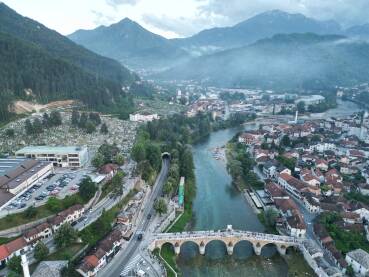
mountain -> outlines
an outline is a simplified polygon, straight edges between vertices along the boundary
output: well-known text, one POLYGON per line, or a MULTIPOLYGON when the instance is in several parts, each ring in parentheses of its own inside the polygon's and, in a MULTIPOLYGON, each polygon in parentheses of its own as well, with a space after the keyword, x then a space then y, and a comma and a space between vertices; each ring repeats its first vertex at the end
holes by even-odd
POLYGON ((6 33, 23 40, 35 44, 54 56, 65 60, 79 66, 92 73, 107 79, 114 81, 124 82, 128 81, 129 83, 132 76, 131 72, 115 61, 96 54, 76 44, 67 38, 56 32, 48 28, 36 21, 20 15, 8 7, 4 3, 0 3, 0 32, 6 33))
POLYGON ((342 32, 340 25, 334 21, 320 21, 308 18, 301 14, 292 14, 277 10, 273 10, 259 14, 238 24, 231 27, 215 28, 203 31, 191 37, 182 39, 175 39, 174 42, 179 46, 198 53, 209 51, 216 51, 244 46, 255 42, 261 39, 270 37, 276 34, 303 33, 330 34, 341 34, 342 32))
POLYGON ((114 60, 100 56, 76 44, 69 39, 33 20, 20 15, 1 2, 0 4, 0 92, 3 102, 0 106, 0 120, 8 116, 6 108, 16 98, 30 99, 42 102, 69 98, 81 100, 91 108, 100 108, 108 106, 125 96, 122 90, 122 86, 132 84, 138 77, 114 60))
POLYGON ((117 60, 134 68, 142 69, 166 67, 172 65, 176 62, 184 60, 188 57, 187 53, 175 45, 169 40, 163 37, 148 31, 137 23, 127 18, 109 26, 101 26, 92 30, 78 30, 68 37, 75 42, 97 53, 117 60))
POLYGON ((239 48, 216 53, 211 55, 199 57, 181 66, 175 67, 155 77, 164 79, 191 80, 201 81, 207 84, 220 86, 243 87, 257 87, 278 89, 323 89, 339 85, 346 86, 369 80, 369 44, 361 41, 356 41, 337 35, 319 35, 308 33, 304 34, 288 34, 276 35, 271 38, 261 40, 251 45, 239 48))

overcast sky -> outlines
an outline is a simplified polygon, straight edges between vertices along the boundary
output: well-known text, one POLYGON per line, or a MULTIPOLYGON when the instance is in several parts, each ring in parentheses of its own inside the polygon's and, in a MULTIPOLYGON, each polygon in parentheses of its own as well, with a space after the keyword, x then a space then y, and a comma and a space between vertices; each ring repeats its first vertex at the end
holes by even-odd
POLYGON ((204 29, 219 26, 229 26, 262 12, 274 9, 279 9, 289 12, 297 12, 313 18, 324 20, 333 19, 346 26, 368 23, 369 0, 57 0, 2 0, 9 6, 21 14, 32 18, 65 35, 69 34, 78 29, 92 29, 100 25, 109 25, 127 17, 132 19, 151 31, 169 38, 189 36, 204 29))

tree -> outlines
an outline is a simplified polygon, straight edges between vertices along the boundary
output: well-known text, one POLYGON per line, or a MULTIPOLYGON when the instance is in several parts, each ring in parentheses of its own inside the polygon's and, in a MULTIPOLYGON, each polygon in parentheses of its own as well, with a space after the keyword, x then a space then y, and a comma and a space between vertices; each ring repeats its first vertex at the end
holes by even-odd
POLYGON ((267 227, 272 228, 274 228, 275 224, 276 224, 276 220, 278 216, 277 212, 272 208, 269 208, 264 211, 264 221, 267 227))
POLYGON ((125 161, 124 156, 120 153, 116 155, 114 159, 115 163, 121 166, 122 165, 123 165, 125 161))
POLYGON ((161 152, 159 146, 156 145, 152 143, 150 143, 146 145, 146 157, 147 159, 150 163, 154 170, 159 170, 161 163, 161 152))
POLYGON ((89 135, 90 134, 96 131, 96 127, 94 123, 95 122, 93 122, 89 120, 88 122, 87 120, 86 127, 86 131, 89 135))
POLYGON ((15 133, 14 129, 10 128, 8 129, 7 129, 5 133, 7 137, 14 137, 15 133))
POLYGON ((346 274, 350 277, 354 277, 355 275, 355 273, 353 269, 352 265, 349 265, 346 269, 346 274))
POLYGON ((33 126, 30 120, 31 119, 27 119, 25 122, 25 126, 26 134, 30 135, 34 133, 33 126))
POLYGON ((43 123, 44 127, 48 128, 50 124, 50 118, 48 114, 46 113, 44 113, 43 116, 42 125, 43 123))
POLYGON ((119 148, 114 144, 112 145, 105 143, 99 147, 98 152, 102 154, 104 157, 104 164, 113 162, 113 157, 115 157, 119 152, 119 148))
POLYGON ((33 218, 35 217, 37 213, 37 209, 33 206, 31 206, 25 210, 24 215, 25 218, 33 218))
POLYGON ((80 184, 79 189, 79 194, 84 201, 88 201, 89 200, 93 197, 97 190, 97 188, 96 184, 92 181, 90 177, 86 177, 80 184))
POLYGON ((155 172, 154 170, 148 161, 143 161, 139 163, 138 164, 137 168, 139 173, 144 181, 149 182, 151 177, 155 172))
POLYGON ((81 128, 85 128, 88 120, 88 118, 86 113, 82 113, 81 117, 80 115, 79 127, 81 128))
POLYGON ((73 110, 71 118, 71 124, 74 126, 78 126, 80 118, 80 115, 78 111, 77 110, 73 110))
POLYGON ((113 189, 113 193, 119 195, 123 194, 123 187, 122 185, 124 174, 122 171, 118 171, 115 176, 112 178, 111 183, 113 189))
POLYGON ((48 256, 49 252, 49 248, 41 241, 39 241, 36 245, 34 251, 34 256, 37 261, 41 261, 45 259, 48 256))
POLYGON ((61 115, 59 111, 52 111, 50 114, 50 125, 53 126, 60 126, 62 123, 62 119, 61 115))
POLYGON ((174 185, 172 181, 173 180, 169 180, 169 177, 167 181, 164 185, 163 190, 164 194, 168 195, 172 192, 174 185))
POLYGON ((58 212, 61 211, 63 207, 62 206, 61 202, 55 197, 51 197, 47 200, 46 205, 46 206, 50 211, 54 212, 58 212))
POLYGON ((288 135, 284 135, 282 138, 281 143, 283 146, 289 147, 291 145, 291 141, 288 135))
POLYGON ((97 125, 100 125, 101 123, 101 119, 99 114, 97 113, 90 113, 89 115, 89 119, 97 125))
POLYGON ((105 164, 104 160, 104 156, 100 153, 99 152, 97 153, 96 154, 91 162, 92 164, 95 168, 99 168, 105 164))
POLYGON ((301 101, 297 103, 297 109, 299 113, 304 113, 306 109, 305 108, 305 102, 303 101, 301 101))
POLYGON ((109 130, 108 132, 108 128, 106 124, 107 123, 104 123, 101 125, 100 132, 104 134, 108 134, 109 130))
POLYGON ((154 208, 156 212, 157 212, 161 215, 166 213, 167 211, 167 204, 164 198, 159 198, 155 201, 154 206, 154 208))
POLYGON ((68 246, 72 243, 77 239, 77 232, 69 223, 65 223, 58 229, 54 236, 54 240, 55 242, 57 247, 60 248, 68 246))
POLYGON ((7 266, 9 269, 10 270, 16 273, 21 274, 23 274, 22 273, 21 258, 20 256, 14 256, 8 261, 7 266))
POLYGON ((33 131, 35 134, 39 134, 43 132, 43 126, 41 122, 37 117, 33 122, 33 131))
POLYGON ((143 143, 136 143, 133 147, 131 153, 132 157, 136 162, 140 162, 144 160, 145 160, 146 156, 146 152, 143 143))

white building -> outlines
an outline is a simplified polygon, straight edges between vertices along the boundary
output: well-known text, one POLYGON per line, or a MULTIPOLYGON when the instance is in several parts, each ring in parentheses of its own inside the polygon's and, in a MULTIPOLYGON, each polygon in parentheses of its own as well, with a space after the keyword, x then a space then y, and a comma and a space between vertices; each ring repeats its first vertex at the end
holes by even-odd
POLYGON ((159 116, 156 114, 143 115, 141 114, 130 114, 129 117, 130 117, 130 121, 137 122, 150 122, 154 120, 159 119, 159 116))
POLYGON ((369 254, 365 251, 361 249, 357 249, 347 253, 345 259, 348 264, 352 266, 354 272, 362 276, 366 276, 366 275, 369 271, 369 254))
POLYGON ((16 151, 15 156, 21 158, 30 158, 43 161, 47 161, 52 162, 54 166, 59 167, 67 167, 78 168, 82 167, 87 163, 88 159, 88 150, 86 146, 58 146, 54 147, 46 146, 28 146, 16 151))
POLYGON ((302 96, 300 97, 296 100, 295 101, 296 104, 300 102, 304 102, 306 107, 308 107, 310 105, 316 105, 325 101, 325 97, 320 95, 309 95, 307 96, 302 96))

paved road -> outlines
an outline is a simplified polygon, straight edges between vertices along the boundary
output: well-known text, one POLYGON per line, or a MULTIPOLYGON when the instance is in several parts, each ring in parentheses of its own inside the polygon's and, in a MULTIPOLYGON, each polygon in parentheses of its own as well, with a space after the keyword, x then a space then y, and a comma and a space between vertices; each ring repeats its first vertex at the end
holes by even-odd
POLYGON ((149 232, 146 232, 149 226, 150 220, 147 218, 149 214, 153 214, 154 212, 153 206, 156 199, 160 194, 163 186, 167 177, 168 172, 170 163, 169 159, 163 159, 162 168, 157 178, 151 195, 145 207, 142 215, 141 220, 138 225, 136 234, 132 238, 125 249, 118 253, 110 263, 97 274, 99 276, 110 276, 115 277, 120 276, 120 274, 132 258, 139 253, 145 242, 137 240, 138 233, 144 233, 144 237, 149 236, 149 232))

